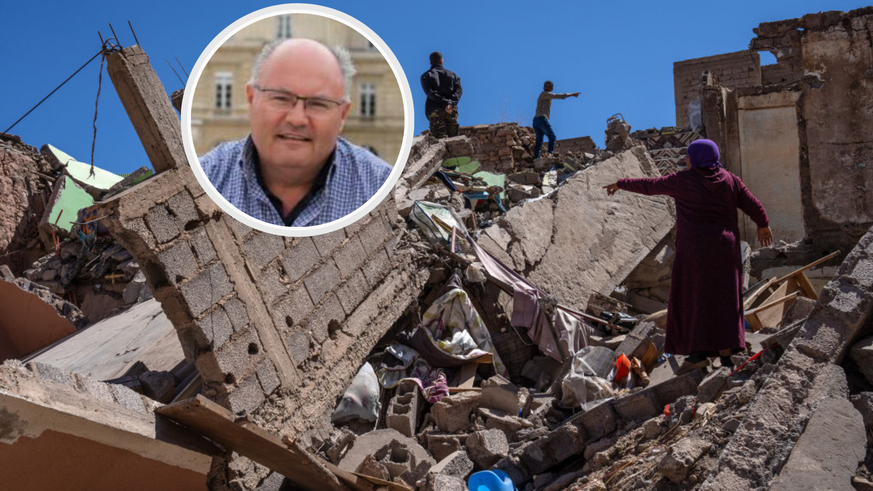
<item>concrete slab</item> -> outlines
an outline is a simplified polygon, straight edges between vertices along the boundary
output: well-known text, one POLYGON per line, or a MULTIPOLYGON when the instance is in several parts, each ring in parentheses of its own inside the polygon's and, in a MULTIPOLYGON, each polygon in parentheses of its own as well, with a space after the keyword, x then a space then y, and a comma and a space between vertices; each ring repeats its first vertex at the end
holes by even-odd
POLYGON ((134 306, 128 310, 99 322, 59 342, 31 359, 63 369, 100 380, 107 380, 119 377, 136 361, 142 361, 152 371, 168 371, 185 358, 176 332, 157 301, 153 299, 134 306))

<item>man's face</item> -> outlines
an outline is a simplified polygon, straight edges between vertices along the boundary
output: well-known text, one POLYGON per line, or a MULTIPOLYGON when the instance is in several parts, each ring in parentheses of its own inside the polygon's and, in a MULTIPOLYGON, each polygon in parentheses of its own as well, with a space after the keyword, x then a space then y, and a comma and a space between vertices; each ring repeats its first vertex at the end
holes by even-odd
POLYGON ((544 84, 544 90, 548 92, 551 92, 553 89, 553 84, 551 83, 548 83, 544 84))
POLYGON ((344 91, 342 70, 332 53, 320 44, 307 40, 292 40, 278 46, 261 68, 259 78, 254 85, 250 84, 246 87, 252 138, 262 167, 272 167, 279 171, 302 172, 304 176, 314 176, 325 163, 334 148, 350 109, 349 102, 331 106, 328 111, 314 111, 307 109, 305 100, 299 100, 292 106, 288 104, 277 104, 277 94, 289 93, 304 98, 316 97, 337 101, 344 100, 344 91))

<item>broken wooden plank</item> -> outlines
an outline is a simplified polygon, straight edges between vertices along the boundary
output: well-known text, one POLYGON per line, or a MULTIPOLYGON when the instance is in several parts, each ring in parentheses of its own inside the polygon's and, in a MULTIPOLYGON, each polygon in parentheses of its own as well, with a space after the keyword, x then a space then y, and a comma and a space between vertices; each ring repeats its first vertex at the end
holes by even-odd
POLYGON ((771 289, 778 281, 776 277, 770 279, 759 288, 747 296, 743 303, 744 310, 748 310, 760 304, 760 300, 763 298, 765 293, 771 293, 771 289))
POLYGON ((321 460, 311 454, 294 442, 287 446, 276 436, 248 421, 236 423, 234 413, 200 395, 195 397, 158 408, 156 412, 183 425, 196 432, 284 476, 300 488, 311 491, 323 491, 327 490, 346 491, 349 487, 340 482, 336 475, 328 469, 321 460))
POLYGON ((838 250, 813 262, 794 271, 784 276, 777 281, 781 282, 791 277, 795 276, 823 263, 839 255, 841 251, 838 250))
POLYGON ((780 323, 785 313, 786 309, 790 306, 789 302, 795 300, 798 287, 794 280, 789 278, 777 288, 775 292, 766 299, 763 305, 744 314, 754 332, 765 327, 775 327, 780 323))
POLYGON ((493 353, 488 353, 480 357, 471 360, 467 363, 461 366, 457 378, 457 384, 453 387, 449 387, 449 392, 453 393, 465 391, 480 391, 481 389, 474 387, 475 374, 479 364, 493 363, 493 353))

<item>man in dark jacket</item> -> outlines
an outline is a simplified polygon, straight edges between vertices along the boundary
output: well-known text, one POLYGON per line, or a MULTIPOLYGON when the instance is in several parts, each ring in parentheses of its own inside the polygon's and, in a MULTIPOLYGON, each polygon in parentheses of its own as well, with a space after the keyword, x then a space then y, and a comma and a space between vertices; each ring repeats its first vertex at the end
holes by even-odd
POLYGON ((456 74, 443 67, 443 58, 441 52, 433 52, 430 56, 431 69, 422 74, 420 81, 427 98, 425 108, 430 125, 430 133, 437 138, 458 136, 458 111, 457 106, 462 94, 460 79, 456 74))

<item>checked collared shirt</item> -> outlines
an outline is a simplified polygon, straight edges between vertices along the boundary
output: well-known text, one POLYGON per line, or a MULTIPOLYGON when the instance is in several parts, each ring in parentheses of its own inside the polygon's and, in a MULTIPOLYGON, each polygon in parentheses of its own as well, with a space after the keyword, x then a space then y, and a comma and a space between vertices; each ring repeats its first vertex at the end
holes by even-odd
POLYGON ((267 190, 261 181, 256 150, 250 136, 240 140, 223 143, 198 159, 207 177, 223 197, 239 210, 252 217, 271 224, 299 227, 319 225, 339 219, 355 211, 373 196, 385 182, 392 170, 391 166, 367 150, 349 142, 342 137, 338 138, 335 150, 331 155, 317 184, 288 217, 281 216, 281 204, 267 190))

